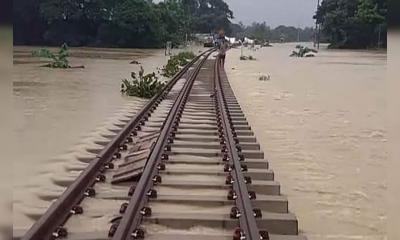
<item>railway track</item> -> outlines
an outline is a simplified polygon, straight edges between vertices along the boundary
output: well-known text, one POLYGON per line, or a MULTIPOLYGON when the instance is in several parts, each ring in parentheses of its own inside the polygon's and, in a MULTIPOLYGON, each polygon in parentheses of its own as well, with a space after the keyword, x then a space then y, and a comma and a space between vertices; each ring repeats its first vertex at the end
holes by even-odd
POLYGON ((137 239, 160 240, 184 239, 201 240, 236 240, 285 239, 289 240, 306 239, 298 234, 298 225, 296 217, 288 211, 288 200, 280 194, 280 184, 274 181, 274 172, 268 168, 268 163, 230 87, 226 74, 213 57, 212 49, 201 54, 190 63, 168 83, 163 92, 154 97, 135 117, 128 122, 116 136, 108 136, 112 138, 61 196, 57 199, 23 236, 13 238, 30 239, 137 239))

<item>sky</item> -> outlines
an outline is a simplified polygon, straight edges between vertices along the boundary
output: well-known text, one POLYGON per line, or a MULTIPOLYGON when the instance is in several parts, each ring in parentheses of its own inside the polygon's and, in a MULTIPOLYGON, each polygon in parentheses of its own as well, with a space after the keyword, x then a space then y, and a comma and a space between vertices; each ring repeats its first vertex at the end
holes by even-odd
POLYGON ((288 25, 298 27, 313 26, 314 22, 312 18, 315 12, 317 4, 317 0, 225 0, 228 4, 234 13, 234 17, 233 22, 237 22, 241 21, 246 25, 248 25, 255 21, 260 22, 265 21, 269 26, 274 27, 281 25, 288 25))

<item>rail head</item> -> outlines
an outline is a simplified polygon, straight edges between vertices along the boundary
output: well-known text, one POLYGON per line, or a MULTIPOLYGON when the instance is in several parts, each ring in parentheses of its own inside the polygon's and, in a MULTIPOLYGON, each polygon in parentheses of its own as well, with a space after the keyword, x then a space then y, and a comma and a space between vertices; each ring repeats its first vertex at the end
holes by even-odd
POLYGON ((238 140, 234 136, 235 131, 229 117, 229 112, 221 79, 221 71, 219 61, 216 61, 215 66, 214 78, 215 94, 216 95, 218 112, 220 112, 219 118, 220 122, 219 127, 223 128, 223 137, 227 150, 226 152, 232 168, 230 173, 232 177, 232 186, 233 190, 236 195, 235 203, 237 208, 236 213, 239 220, 239 232, 237 234, 238 239, 255 240, 259 240, 268 239, 268 233, 262 232, 258 228, 253 208, 251 203, 246 181, 242 172, 242 165, 236 144, 238 140))
POLYGON ((168 139, 171 133, 176 126, 175 122, 179 114, 177 113, 182 113, 184 104, 185 104, 196 77, 205 61, 214 50, 212 50, 205 55, 204 59, 198 61, 200 61, 191 75, 186 81, 184 86, 180 92, 169 113, 164 123, 160 134, 147 160, 147 163, 145 168, 130 200, 127 208, 118 226, 117 230, 112 238, 114 240, 125 240, 132 239, 132 236, 138 235, 139 227, 143 218, 141 211, 145 204, 151 196, 150 196, 154 183, 152 180, 158 170, 157 165, 161 162, 165 148, 168 143, 168 139))
POLYGON ((95 193, 92 187, 98 181, 102 171, 108 168, 112 168, 112 161, 116 158, 118 158, 119 148, 129 137, 133 136, 136 129, 155 105, 165 98, 167 94, 181 77, 202 57, 214 51, 214 49, 209 49, 196 57, 171 79, 161 92, 152 98, 125 126, 105 147, 90 163, 81 173, 78 177, 60 196, 55 202, 51 204, 44 214, 39 218, 23 236, 21 240, 33 240, 54 239, 67 234, 66 230, 62 227, 69 217, 75 213, 74 209, 78 208, 81 201, 86 197, 92 197, 95 193))

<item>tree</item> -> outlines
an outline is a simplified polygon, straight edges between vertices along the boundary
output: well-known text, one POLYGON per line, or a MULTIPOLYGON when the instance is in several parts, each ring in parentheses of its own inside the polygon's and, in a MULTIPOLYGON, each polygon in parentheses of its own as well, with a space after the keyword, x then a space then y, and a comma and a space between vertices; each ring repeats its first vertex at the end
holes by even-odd
POLYGON ((223 29, 227 34, 231 33, 230 24, 231 24, 230 19, 233 19, 233 13, 230 9, 227 3, 222 0, 182 0, 183 5, 185 10, 187 11, 187 15, 191 16, 190 20, 190 24, 192 31, 200 33, 209 33, 217 31, 223 29))
POLYGON ((400 14, 398 14, 398 9, 400 9, 400 1, 396 0, 384 0, 385 3, 390 5, 391 9, 395 9, 392 11, 390 11, 390 13, 388 16, 388 20, 390 23, 392 28, 397 30, 400 25, 400 14))
POLYGON ((282 37, 286 42, 295 42, 299 40, 302 41, 310 41, 314 34, 314 29, 307 27, 303 29, 299 28, 284 26, 282 25, 272 29, 268 26, 266 22, 260 23, 255 22, 249 26, 245 26, 241 23, 237 24, 232 24, 231 27, 234 36, 241 39, 247 37, 257 40, 258 42, 271 41, 280 41, 282 37))
POLYGON ((275 39, 282 39, 285 41, 297 41, 300 29, 290 26, 285 26, 281 25, 274 29, 274 35, 275 39))
POLYGON ((13 3, 13 38, 14 44, 29 45, 36 44, 40 44, 43 40, 43 35, 46 28, 46 23, 40 14, 40 4, 39 0, 14 0, 13 3))
POLYGON ((240 39, 244 38, 246 36, 245 29, 246 31, 246 26, 241 22, 237 23, 239 24, 232 23, 230 26, 232 36, 240 39))
POLYGON ((223 29, 227 34, 241 37, 248 36, 261 40, 278 40, 283 35, 287 41, 296 41, 299 32, 301 39, 309 39, 308 32, 291 27, 281 26, 272 30, 266 23, 255 23, 251 26, 247 27, 242 24, 232 24, 233 14, 225 0, 165 0, 156 4, 150 0, 14 0, 14 44, 21 44, 51 45, 58 46, 65 43, 71 46, 129 47, 163 47, 167 41, 172 41, 175 46, 184 41, 186 34, 195 33, 212 33, 223 29))
MULTIPOLYGON (((163 47, 166 41, 172 41, 175 45, 179 44, 185 39, 185 35, 190 32, 191 25, 182 0, 168 0, 158 3, 148 0, 15 0, 13 13, 15 21, 14 30, 15 35, 14 43, 21 44, 59 45, 66 43, 71 46, 92 46, 131 47, 163 47)), ((209 11, 210 15, 222 7, 209 11)), ((215 7, 219 4, 217 0, 215 7)))
POLYGON ((386 43, 386 26, 387 4, 382 0, 324 0, 319 8, 315 16, 319 24, 322 24, 323 31, 329 36, 332 47, 347 48, 362 48, 377 46, 379 36, 383 37, 384 46, 386 43))
POLYGON ((361 22, 359 23, 368 24, 380 24, 384 22, 385 18, 379 13, 378 8, 378 4, 373 2, 373 0, 364 0, 359 2, 358 8, 356 12, 356 17, 361 22))
POLYGON ((271 30, 269 26, 267 26, 266 22, 262 22, 264 23, 253 23, 246 31, 249 37, 255 39, 259 41, 263 41, 269 39, 271 39, 272 35, 271 34, 271 30))
POLYGON ((183 7, 182 3, 178 0, 169 0, 160 3, 157 5, 157 14, 159 17, 159 24, 161 25, 160 32, 161 30, 160 36, 163 43, 170 41, 175 45, 179 44, 181 42, 185 39, 185 35, 190 32, 190 26, 189 18, 183 7))
POLYGON ((117 4, 115 10, 115 16, 112 23, 117 26, 118 32, 118 40, 117 44, 121 46, 134 47, 159 46, 161 42, 159 35, 160 27, 158 23, 158 18, 155 10, 150 2, 141 0, 125 0, 117 4))
POLYGON ((12 12, 9 10, 11 10, 13 5, 13 1, 11 0, 5 0, 0 2, 0 9, 2 9, 2 11, 0 15, 0 27, 4 25, 7 25, 12 24, 12 12))
POLYGON ((72 46, 87 45, 93 42, 96 37, 97 31, 99 24, 109 18, 111 14, 109 10, 110 3, 106 0, 98 0, 94 1, 90 0, 40 0, 40 14, 47 24, 46 30, 43 36, 43 40, 48 43, 54 45, 58 45, 65 42, 72 46))

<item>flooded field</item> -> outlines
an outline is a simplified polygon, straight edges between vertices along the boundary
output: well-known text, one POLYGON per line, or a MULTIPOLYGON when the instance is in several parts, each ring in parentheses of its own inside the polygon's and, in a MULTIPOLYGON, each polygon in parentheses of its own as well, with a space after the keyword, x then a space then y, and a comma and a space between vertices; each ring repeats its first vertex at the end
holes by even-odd
POLYGON ((298 216, 300 229, 311 240, 341 240, 352 239, 379 240, 386 239, 386 230, 387 214, 386 210, 387 172, 388 163, 386 146, 387 142, 386 118, 386 52, 322 50, 314 58, 290 58, 289 54, 294 50, 295 44, 277 44, 271 48, 264 48, 257 51, 244 50, 244 54, 254 56, 257 61, 239 61, 240 49, 231 50, 228 54, 226 69, 234 91, 276 174, 276 179, 282 183, 282 191, 289 197, 289 208, 298 216), (269 76, 269 80, 263 81, 258 80, 261 75, 269 76))
POLYGON ((31 216, 47 207, 50 202, 38 198, 37 193, 45 191, 62 193, 63 188, 55 185, 55 176, 64 178, 73 176, 65 176, 65 168, 70 164, 79 165, 77 159, 92 157, 85 150, 99 148, 93 141, 101 139, 100 134, 106 132, 116 123, 142 106, 145 101, 137 98, 121 96, 120 89, 121 79, 130 77, 130 72, 139 70, 139 65, 129 64, 133 60, 137 60, 142 64, 146 72, 156 71, 156 68, 165 64, 167 60, 162 50, 108 49, 102 49, 84 48, 72 49, 71 65, 84 65, 85 69, 70 69, 64 70, 39 67, 44 64, 40 59, 31 57, 32 48, 26 47, 15 47, 14 52, 13 83, 13 107, 17 115, 18 121, 14 133, 19 150, 13 153, 14 165, 14 195, 13 206, 14 228, 25 228, 32 224, 31 216))
MULTIPOLYGON (((233 88, 242 107, 276 174, 276 179, 282 183, 282 192, 288 196, 291 211, 298 216, 301 231, 311 240, 334 240, 345 239, 386 240, 386 224, 385 195, 387 190, 386 171, 388 165, 386 152, 387 132, 385 128, 385 91, 386 53, 381 52, 321 50, 315 58, 290 58, 289 55, 294 48, 295 44, 278 44, 271 48, 264 48, 257 51, 244 50, 244 54, 254 56, 257 61, 239 61, 240 49, 233 49, 228 54, 226 68, 233 88), (268 81, 259 81, 261 75, 270 76, 268 81)), ((17 127, 14 131, 19 150, 13 153, 14 165, 14 188, 13 215, 15 228, 26 228, 32 224, 32 219, 50 204, 48 200, 38 197, 38 192, 60 193, 63 189, 60 185, 65 185, 77 176, 72 172, 64 177, 66 168, 80 164, 79 160, 92 157, 86 150, 99 148, 93 141, 101 139, 100 134, 106 132, 122 119, 129 117, 144 104, 143 100, 122 96, 119 91, 121 79, 129 77, 131 71, 136 71, 140 66, 129 64, 133 59, 141 62, 146 71, 153 71, 165 64, 167 59, 163 51, 153 50, 72 48, 72 65, 85 65, 84 69, 57 70, 38 67, 44 63, 39 59, 30 57, 32 48, 18 47, 14 52, 13 107, 17 113, 17 127)), ((172 191, 167 187, 160 187, 160 192, 172 191)), ((227 209, 216 209, 223 212, 227 209)))

